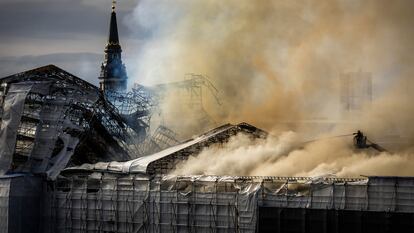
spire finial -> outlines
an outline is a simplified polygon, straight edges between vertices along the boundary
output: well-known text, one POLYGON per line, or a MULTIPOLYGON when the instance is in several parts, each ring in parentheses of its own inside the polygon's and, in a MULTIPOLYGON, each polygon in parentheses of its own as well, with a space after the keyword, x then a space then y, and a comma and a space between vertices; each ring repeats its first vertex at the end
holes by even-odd
POLYGON ((112 3, 112 11, 115 11, 116 3, 117 3, 116 0, 113 0, 112 3))

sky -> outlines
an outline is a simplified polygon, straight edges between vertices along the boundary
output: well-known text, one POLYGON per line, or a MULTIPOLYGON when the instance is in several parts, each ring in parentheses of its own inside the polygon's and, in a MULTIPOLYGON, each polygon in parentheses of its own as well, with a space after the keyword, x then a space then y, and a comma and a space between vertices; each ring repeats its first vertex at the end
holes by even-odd
MULTIPOLYGON (((0 77, 5 76, 52 63, 97 85, 97 78, 103 57, 103 52, 107 38, 109 26, 109 20, 111 9, 111 0, 0 0, 0 77)), ((135 26, 133 37, 131 29, 127 25, 126 20, 139 1, 133 0, 119 1, 117 9, 119 31, 124 52, 125 61, 128 61, 128 51, 133 47, 139 45, 139 40, 145 40, 146 31, 135 26)))
MULTIPOLYGON (((311 116, 315 118, 335 118, 338 112, 339 89, 338 82, 341 73, 361 71, 372 73, 374 99, 378 99, 396 84, 407 88, 412 76, 414 27, 412 26, 414 1, 410 0, 319 0, 263 0, 259 1, 243 0, 119 0, 117 6, 118 25, 123 55, 129 78, 129 84, 138 83, 146 85, 182 80, 187 72, 207 75, 220 91, 223 107, 209 111, 220 122, 234 122, 247 121, 269 129, 277 122, 286 122, 311 116)), ((88 81, 97 84, 108 33, 112 0, 0 0, 0 77, 52 63, 88 81)))

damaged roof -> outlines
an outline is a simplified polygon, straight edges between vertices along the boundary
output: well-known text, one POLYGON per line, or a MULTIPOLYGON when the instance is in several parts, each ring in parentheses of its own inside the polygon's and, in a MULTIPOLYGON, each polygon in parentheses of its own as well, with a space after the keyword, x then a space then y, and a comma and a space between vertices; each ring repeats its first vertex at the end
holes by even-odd
POLYGON ((0 175, 19 172, 37 174, 46 174, 49 178, 54 179, 64 167, 80 165, 84 163, 90 163, 114 161, 126 161, 138 157, 134 145, 139 144, 136 140, 137 136, 142 130, 129 128, 124 116, 107 100, 105 95, 95 86, 53 65, 49 65, 13 75, 0 79, 0 119, 1 123, 0 136, 0 175))
POLYGON ((174 169, 176 164, 184 160, 188 159, 188 157, 200 153, 205 148, 213 144, 227 142, 230 137, 240 133, 247 134, 255 138, 266 138, 268 133, 247 123, 242 123, 235 125, 227 124, 211 130, 203 134, 175 146, 168 148, 157 153, 135 159, 125 162, 114 162, 90 164, 84 164, 80 166, 67 168, 64 172, 89 171, 98 171, 120 173, 142 173, 151 175, 160 174, 165 174, 174 169))

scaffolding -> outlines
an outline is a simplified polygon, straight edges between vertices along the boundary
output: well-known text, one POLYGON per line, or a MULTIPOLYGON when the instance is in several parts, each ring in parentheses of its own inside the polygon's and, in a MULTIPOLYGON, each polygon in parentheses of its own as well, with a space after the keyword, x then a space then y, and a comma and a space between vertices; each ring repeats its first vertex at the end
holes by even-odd
POLYGON ((177 138, 177 134, 175 132, 168 128, 162 125, 159 125, 158 127, 150 137, 147 137, 144 143, 140 144, 140 151, 141 151, 143 155, 149 155, 163 150, 167 148, 172 147, 180 143, 179 142, 176 138, 177 138))
POLYGON ((255 226, 255 202, 248 202, 248 195, 240 194, 233 184, 209 180, 193 182, 187 178, 167 177, 160 178, 152 182, 144 176, 137 175, 121 178, 106 173, 97 180, 80 178, 62 179, 57 187, 56 204, 56 232, 193 232, 254 232, 255 226))
MULTIPOLYGON (((80 165, 84 163, 95 163, 101 161, 125 161, 139 156, 138 144, 144 140, 136 135, 146 131, 146 126, 127 119, 128 115, 123 115, 111 102, 107 101, 104 95, 94 86, 52 65, 50 65, 0 79, 1 109, 1 117, 0 142, 2 146, 0 150, 0 170, 3 175, 8 172, 28 172, 36 174, 45 174, 53 180, 66 165, 80 165)), ((135 106, 131 111, 138 112, 139 108, 135 106)), ((139 91, 135 91, 135 98, 139 91)))
MULTIPOLYGON (((324 178, 314 179, 307 177, 231 177, 209 176, 166 176, 158 175, 153 178, 138 174, 123 175, 106 173, 89 173, 89 175, 75 174, 68 175, 59 179, 56 187, 55 212, 55 232, 117 232, 121 233, 134 232, 256 232, 259 227, 259 211, 264 211, 263 208, 282 208, 293 209, 357 211, 361 213, 368 211, 373 212, 389 211, 391 213, 414 213, 413 197, 408 195, 414 191, 414 183, 412 178, 378 177, 360 179, 344 178, 324 178)), ((291 226, 292 230, 297 226, 291 226)))
POLYGON ((180 136, 174 129, 175 125, 170 125, 165 120, 165 114, 163 110, 163 104, 170 96, 181 96, 180 100, 181 102, 180 107, 186 108, 186 113, 191 114, 186 116, 187 121, 195 120, 196 124, 204 129, 217 126, 212 117, 208 114, 203 105, 203 89, 207 89, 212 95, 216 103, 220 105, 221 103, 218 97, 218 90, 209 79, 205 76, 194 74, 186 74, 183 81, 161 84, 150 87, 145 87, 135 83, 132 91, 124 93, 120 92, 106 92, 106 97, 119 111, 124 118, 129 127, 133 129, 137 126, 140 131, 135 131, 136 137, 140 142, 136 148, 141 156, 155 153, 178 144, 180 136), (152 121, 154 115, 161 118, 160 122, 152 121))
POLYGON ((187 122, 192 121, 194 124, 194 128, 200 127, 200 132, 217 126, 217 124, 205 108, 205 102, 204 98, 207 93, 212 97, 214 103, 219 106, 222 104, 219 97, 219 91, 210 80, 207 76, 196 74, 185 74, 184 80, 175 82, 159 84, 152 87, 151 88, 159 108, 153 110, 161 116, 161 125, 171 128, 178 128, 174 125, 168 125, 172 123, 167 121, 168 115, 166 116, 162 108, 163 104, 171 98, 179 98, 180 104, 179 109, 175 109, 186 113, 186 118, 187 122))
POLYGON ((153 109, 157 104, 154 99, 153 94, 150 90, 140 85, 134 85, 131 91, 125 93, 123 92, 106 91, 105 94, 106 98, 111 102, 120 114, 124 120, 124 121, 133 132, 136 136, 136 143, 140 143, 146 139, 149 135, 149 130, 151 117, 153 109))

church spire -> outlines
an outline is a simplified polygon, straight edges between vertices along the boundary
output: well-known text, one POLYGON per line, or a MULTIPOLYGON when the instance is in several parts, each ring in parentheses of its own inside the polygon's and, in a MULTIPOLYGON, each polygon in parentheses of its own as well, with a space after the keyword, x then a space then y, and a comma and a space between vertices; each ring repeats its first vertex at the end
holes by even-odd
POLYGON ((125 66, 122 62, 121 56, 122 50, 119 41, 117 22, 116 15, 116 2, 117 1, 113 0, 112 5, 112 9, 110 21, 109 35, 108 42, 105 49, 105 59, 101 66, 100 85, 100 89, 104 91, 125 91, 127 86, 127 76, 125 66))
POLYGON ((115 13, 116 4, 116 0, 113 0, 112 5, 112 10, 110 23, 109 38, 108 43, 111 44, 119 44, 118 30, 117 26, 116 11, 115 13))

